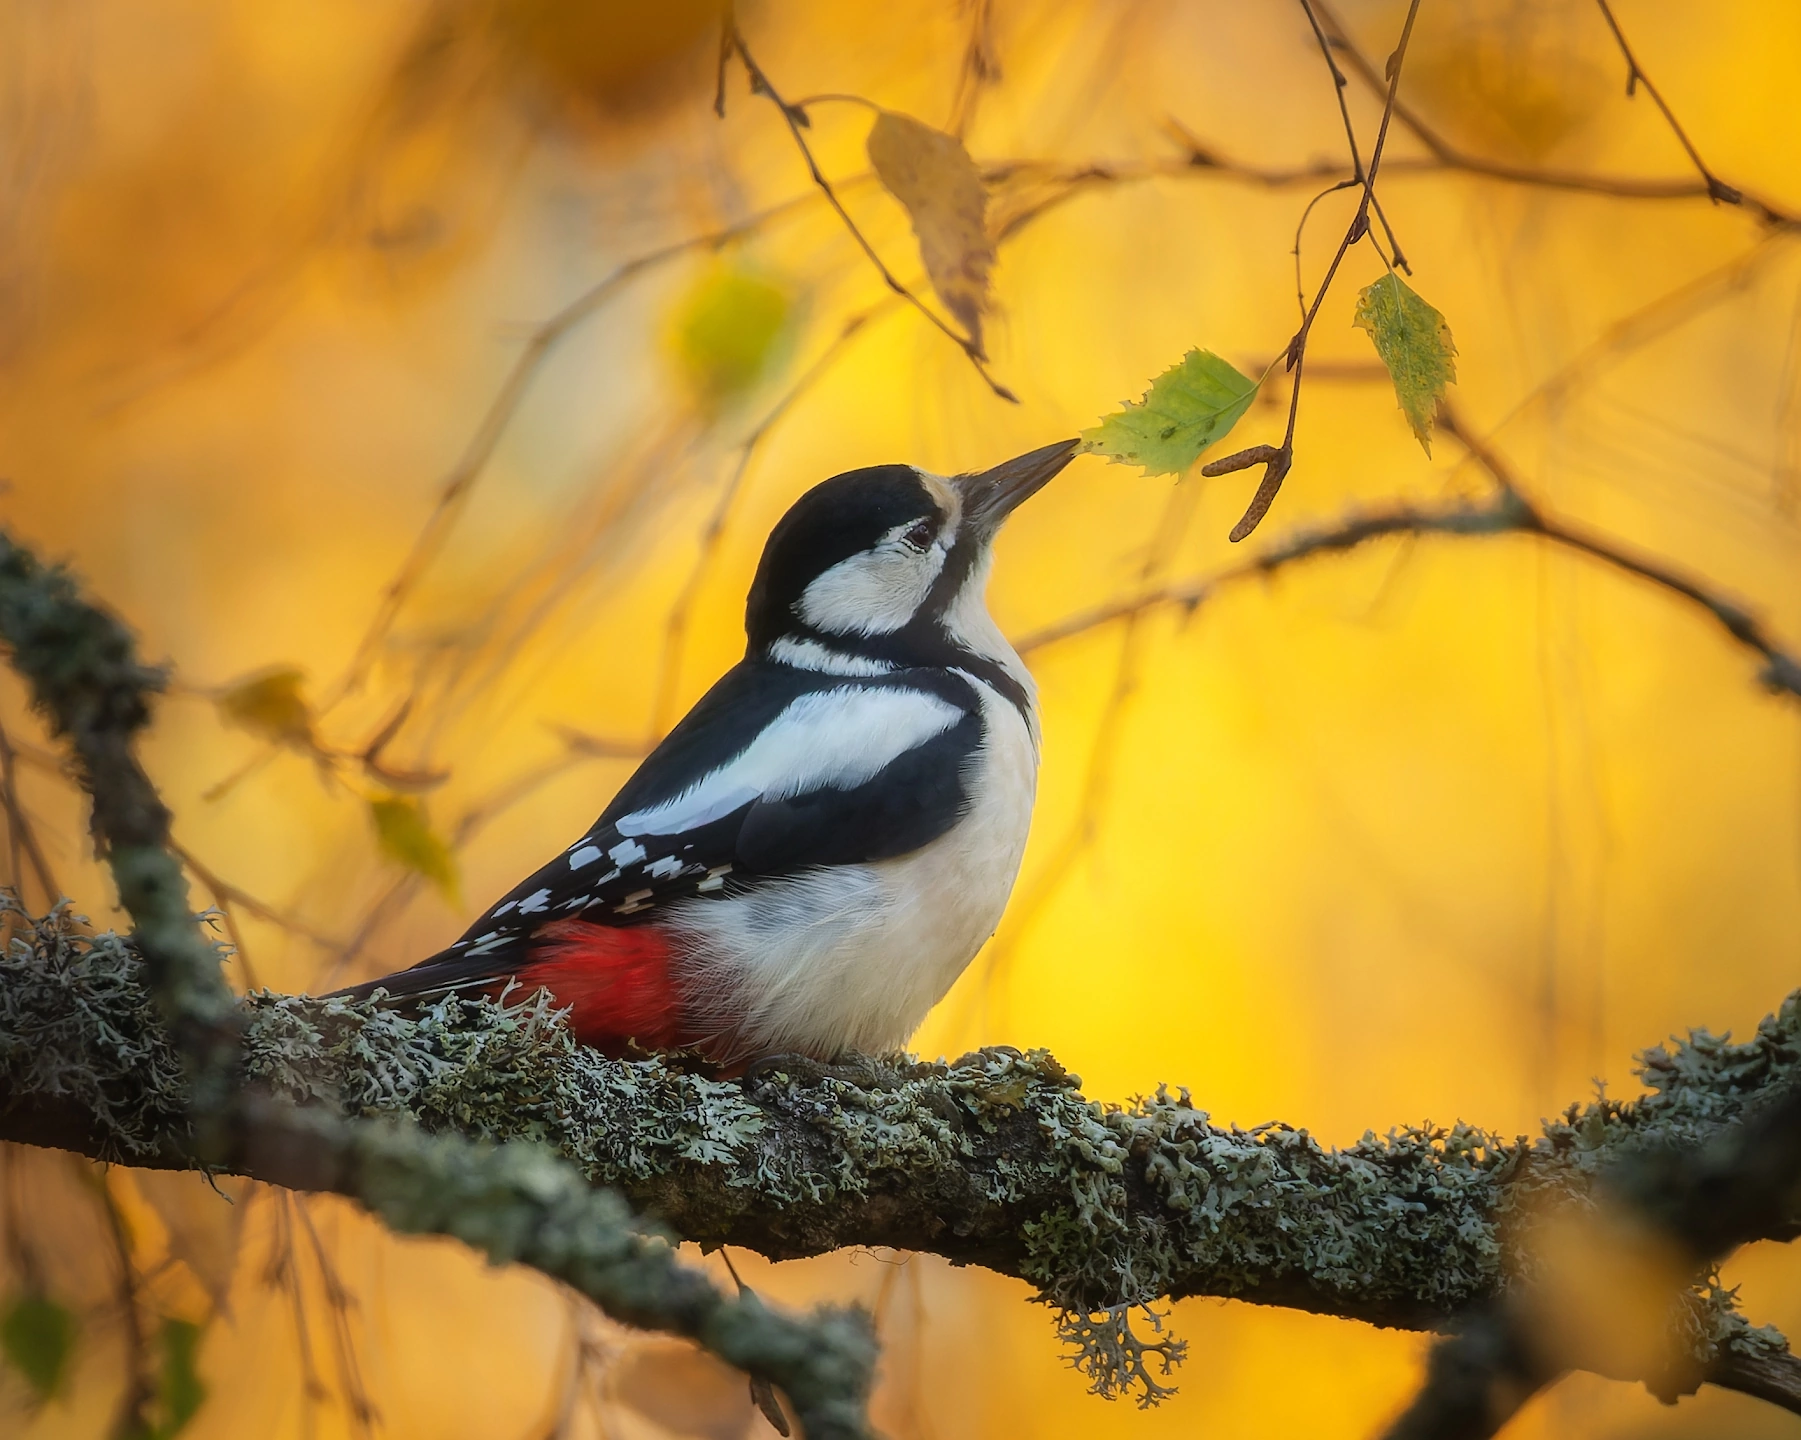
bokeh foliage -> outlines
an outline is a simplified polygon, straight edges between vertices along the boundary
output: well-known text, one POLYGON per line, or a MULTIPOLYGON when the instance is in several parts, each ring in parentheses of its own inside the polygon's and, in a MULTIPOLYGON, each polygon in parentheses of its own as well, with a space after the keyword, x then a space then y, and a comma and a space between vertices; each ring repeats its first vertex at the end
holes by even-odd
MULTIPOLYGON (((672 695, 678 713, 736 653, 740 601, 763 533, 802 487, 849 466, 903 458, 952 472, 1078 432, 1196 345, 1257 377, 1294 331, 1294 226, 1319 183, 1264 183, 1343 152, 1333 88, 1298 7, 949 4, 745 6, 739 24, 789 99, 846 91, 957 134, 987 173, 998 256, 982 340, 1019 407, 996 400, 954 345, 893 299, 815 193, 776 110, 731 72, 725 120, 713 116, 718 7, 442 3, 409 9, 178 0, 151 18, 79 4, 5 9, 0 226, 0 464, 9 519, 52 553, 71 553, 177 671, 149 759, 245 950, 234 979, 296 990, 419 956, 593 817, 672 695), (640 270, 564 331, 385 632, 358 644, 533 327, 626 261, 740 225, 744 232, 640 270), (461 903, 396 857, 372 804, 421 818, 461 872, 461 903), (1221 163, 1189 164, 1186 134, 1221 163)), ((990 1041, 1049 1046, 1100 1095, 1183 1081, 1220 1120, 1284 1119, 1348 1144, 1367 1126, 1458 1117, 1509 1133, 1600 1076, 1626 1087, 1629 1052, 1689 1023, 1745 1033, 1791 984, 1801 900, 1797 718, 1705 624, 1658 593, 1512 538, 1388 545, 1042 650, 1047 757, 1032 852, 1004 929, 918 1040, 928 1055, 990 1041)), ((1442 166, 1403 128, 1385 164, 1384 200, 1425 294, 1456 332, 1460 412, 1511 459, 1538 501, 1710 577, 1801 634, 1796 242, 1729 207, 1510 184, 1442 166)), ((735 1386, 677 1419, 653 1397, 716 1391, 524 1275, 487 1273, 447 1246, 394 1243, 341 1206, 164 1194, 119 1171, 99 1191, 59 1161, 7 1157, 8 1293, 53 1295, 80 1323, 61 1398, 32 1412, 31 1436, 103 1434, 125 1373, 111 1217, 122 1217, 142 1280, 139 1372, 155 1416, 161 1321, 207 1325, 198 1365, 210 1393, 184 1435, 365 1433, 523 1437, 556 1423, 572 1376, 595 1380, 622 1426, 717 1434, 752 1421, 735 1386), (219 1216, 239 1261, 217 1282, 219 1216)), ((1192 1348, 1184 1396, 1150 1416, 1087 1399, 1016 1286, 924 1262, 857 1256, 745 1275, 773 1297, 856 1296, 879 1306, 890 1357, 880 1416, 895 1434, 1366 1433, 1413 1382, 1416 1340, 1254 1307, 1185 1305, 1176 1322, 1192 1348)), ((1584 6, 1488 0, 1424 7, 1407 74, 1419 114, 1473 156, 1589 174, 1692 180, 1683 155, 1584 6)), ((1016 636, 1155 580, 1223 566, 1246 477, 1173 485, 1085 460, 1016 518, 1002 546, 993 609, 1016 636)), ((1357 293, 1385 272, 1359 250, 1319 320, 1292 477, 1257 543, 1360 502, 1481 492, 1481 468, 1442 433, 1425 456, 1354 319, 1357 293)), ((1778 6, 1620 5, 1643 61, 1720 175, 1801 206, 1790 148, 1801 19, 1778 6)), ((819 105, 806 138, 888 265, 930 298, 911 218, 868 178, 866 109, 819 105)), ((50 877, 97 914, 109 890, 84 853, 82 817, 9 688, 3 714, 50 877)), ((1758 1423, 1729 1396, 1664 1417, 1642 1395, 1577 1381, 1537 1404, 1519 1433, 1581 1436, 1758 1423)), ((1733 1263, 1753 1314, 1801 1330, 1801 1271, 1781 1252, 1733 1263)), ((1314 210, 1300 258, 1309 291, 1354 200, 1341 194, 1314 210)), ((1341 16, 1379 66, 1405 7, 1367 0, 1341 16)), ((1287 396, 1279 373, 1234 429, 1234 444, 1279 438, 1287 396)), ((1354 78, 1346 93, 1365 137, 1379 106, 1354 78)))

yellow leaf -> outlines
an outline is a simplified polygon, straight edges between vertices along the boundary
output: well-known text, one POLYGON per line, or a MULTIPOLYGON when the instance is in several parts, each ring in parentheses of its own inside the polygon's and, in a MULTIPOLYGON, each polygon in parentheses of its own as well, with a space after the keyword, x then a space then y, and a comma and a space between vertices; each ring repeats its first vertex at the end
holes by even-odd
POLYGON ((420 802, 412 796, 391 794, 372 797, 369 802, 371 816, 375 826, 379 848, 388 858, 431 882, 449 900, 455 904, 458 897, 458 880, 454 856, 447 842, 432 828, 420 802))
POLYGON ((792 293, 769 278, 739 265, 721 264, 702 275, 677 306, 670 342, 678 366, 704 408, 716 409, 745 393, 762 378, 781 348, 794 307, 792 293))
POLYGON ((1353 323, 1368 332, 1393 381, 1397 399, 1417 439, 1430 456, 1430 438, 1436 408, 1448 385, 1454 382, 1456 348, 1444 317, 1394 274, 1389 273, 1360 292, 1353 323))
POLYGON ((987 190, 962 141, 901 113, 882 111, 866 140, 869 158, 881 182, 909 212, 928 277, 945 306, 964 326, 978 354, 983 351, 982 316, 987 308, 990 272, 997 257, 986 227, 987 190))
POLYGON ((296 667, 276 666, 242 677, 218 693, 215 702, 221 715, 227 721, 271 741, 304 750, 314 747, 312 714, 301 690, 305 682, 305 673, 296 667))

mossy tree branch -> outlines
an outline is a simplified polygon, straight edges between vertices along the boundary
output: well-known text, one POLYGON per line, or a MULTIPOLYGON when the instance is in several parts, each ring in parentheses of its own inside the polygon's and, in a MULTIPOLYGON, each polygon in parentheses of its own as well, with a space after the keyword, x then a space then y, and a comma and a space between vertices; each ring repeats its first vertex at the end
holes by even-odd
MULTIPOLYGON (((1181 1343, 1135 1332, 1131 1314, 1169 1296, 1228 1296, 1400 1327, 1440 1329, 1482 1312, 1535 1277, 1527 1231, 1546 1214, 1595 1212, 1609 1177, 1727 1144, 1745 1117, 1801 1074, 1801 991, 1740 1045, 1703 1034, 1644 1056, 1646 1096, 1573 1107, 1530 1141, 1468 1128, 1395 1130, 1334 1150, 1292 1126, 1218 1127, 1180 1091, 1103 1107, 1046 1054, 987 1049, 949 1065, 871 1063, 856 1070, 721 1082, 660 1059, 616 1063, 576 1045, 542 995, 511 1005, 449 1001, 417 1018, 350 1002, 272 995, 224 1000, 214 949, 186 914, 180 883, 134 887, 129 870, 119 880, 139 936, 95 935, 63 909, 32 922, 18 915, 0 967, 0 1137, 150 1167, 213 1166, 292 1188, 349 1195, 402 1231, 446 1234, 570 1282, 620 1318, 686 1335, 787 1390, 811 1436, 859 1435, 873 1354, 862 1318, 833 1312, 798 1321, 718 1293, 632 1217, 635 1206, 681 1237, 785 1258, 868 1244, 925 1251, 1027 1280, 1058 1311, 1064 1335, 1099 1389, 1154 1399, 1181 1343), (196 1063, 195 1027, 232 1042, 220 1070, 196 1063)), ((161 850, 168 820, 130 750, 156 677, 136 663, 124 628, 83 602, 68 579, 9 543, 0 552, 0 628, 45 710, 75 748, 106 853, 161 850)), ((1672 1393, 1709 1380, 1801 1412, 1801 1364, 1776 1332, 1750 1326, 1698 1268, 1685 1275, 1671 1328, 1682 1366, 1586 1365, 1672 1393)), ((1789 1194, 1734 1240, 1801 1234, 1801 1198, 1789 1194)))
MULTIPOLYGON (((1294 1127, 1221 1128, 1177 1092, 1114 1108, 1093 1103, 1048 1055, 990 1048, 947 1065, 871 1065, 857 1076, 769 1074, 750 1084, 710 1079, 657 1059, 616 1063, 576 1045, 542 996, 520 1005, 450 1002, 417 1018, 349 1002, 263 994, 247 1002, 243 1077, 249 1090, 304 1116, 349 1114, 383 1126, 367 1151, 308 1143, 305 1127, 272 1136, 248 1115, 223 1166, 292 1188, 349 1193, 407 1229, 432 1228, 535 1264, 534 1246, 495 1239, 489 1187, 549 1185, 554 1209, 577 1206, 568 1168, 513 1160, 473 1180, 458 1177, 468 1144, 529 1137, 559 1152, 590 1185, 610 1187, 684 1237, 789 1258, 863 1244, 926 1251, 1028 1280, 1054 1306, 1097 1381, 1118 1388, 1148 1383, 1129 1311, 1167 1296, 1228 1296, 1406 1328, 1441 1328, 1489 1304, 1530 1263, 1512 1237, 1524 1219, 1564 1207, 1593 1208, 1598 1178, 1647 1157, 1698 1153, 1801 1069, 1801 992, 1741 1045, 1702 1034, 1644 1056, 1645 1097, 1573 1107, 1530 1142, 1470 1129, 1398 1130, 1334 1151, 1294 1127), (411 1178, 443 1170, 450 1198, 415 1193, 411 1178), (408 1208, 417 1202, 443 1209, 429 1226, 408 1208)), ((40 921, 0 964, 0 1137, 148 1166, 186 1165, 185 1078, 128 941, 92 935, 60 916, 40 921)), ((1721 1290, 1704 1283, 1688 1293, 1679 1321, 1691 1375, 1801 1408, 1801 1367, 1775 1333, 1749 1327, 1721 1290)), ((1760 1224, 1764 1238, 1787 1239, 1801 1229, 1801 1205, 1792 1204, 1760 1224)), ((1617 1375, 1664 1385, 1664 1375, 1617 1375)))
MULTIPOLYGON (((701 1274, 680 1264, 664 1236, 639 1222, 619 1194, 594 1188, 554 1153, 511 1134, 472 1139, 449 1131, 429 1136, 399 1115, 366 1119, 337 1106, 298 1107, 281 1088, 258 1083, 251 1020, 223 983, 218 952, 199 930, 170 841, 169 814, 133 750, 164 676, 139 662, 124 624, 84 599, 71 578, 0 532, 0 633, 51 730, 67 742, 92 807, 93 834, 135 927, 130 976, 114 974, 105 995, 136 995, 138 1045, 106 1027, 88 1034, 81 1050, 99 1052, 46 1072, 33 1052, 61 1017, 43 1009, 35 981, 56 972, 51 955, 15 946, 26 967, 4 991, 4 1009, 18 1021, 0 1042, 8 1078, 23 1063, 43 1083, 6 1085, 4 1105, 46 1144, 40 1100, 80 1087, 83 1068, 111 1052, 107 1094, 160 1121, 163 1163, 245 1173, 296 1189, 336 1192, 361 1201, 398 1231, 456 1236, 500 1262, 520 1261, 566 1282, 622 1321, 683 1335, 788 1394, 811 1440, 863 1438, 874 1351, 867 1322, 859 1313, 827 1310, 803 1320, 766 1310, 752 1295, 726 1296, 701 1274)), ((126 952, 86 949, 61 914, 36 932, 41 941, 57 936, 85 957, 126 952)), ((92 1113, 73 1122, 104 1153, 117 1140, 92 1113)), ((79 1011, 86 1020, 103 1019, 97 1002, 79 1011)))

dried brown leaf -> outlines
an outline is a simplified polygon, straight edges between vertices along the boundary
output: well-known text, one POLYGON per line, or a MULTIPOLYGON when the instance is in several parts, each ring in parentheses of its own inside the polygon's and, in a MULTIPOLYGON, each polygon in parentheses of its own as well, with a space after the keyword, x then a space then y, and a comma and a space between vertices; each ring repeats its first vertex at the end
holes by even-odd
POLYGON ((866 149, 878 178, 909 212, 928 277, 947 309, 964 326, 977 356, 983 356, 982 317, 988 305, 989 277, 997 256, 986 225, 987 188, 961 140, 897 112, 881 111, 869 135, 866 149))

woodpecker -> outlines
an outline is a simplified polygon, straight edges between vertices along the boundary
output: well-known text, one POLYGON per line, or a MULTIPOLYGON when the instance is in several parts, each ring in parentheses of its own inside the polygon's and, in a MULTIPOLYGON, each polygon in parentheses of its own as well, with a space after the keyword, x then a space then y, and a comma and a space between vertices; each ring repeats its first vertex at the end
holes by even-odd
POLYGON ((511 985, 550 992, 578 1040, 615 1056, 683 1048, 729 1068, 779 1053, 828 1062, 848 1052, 871 1054, 899 1049, 997 927, 1021 863, 1035 795, 1040 736, 1033 678, 985 610, 992 543, 1006 516, 1068 465, 1078 443, 1072 439, 1038 449, 986 471, 946 478, 898 463, 841 473, 806 492, 778 522, 766 544, 746 602, 747 651, 652 752, 582 837, 494 904, 456 943, 410 968, 337 994, 428 1001, 453 992, 497 995, 511 985))

